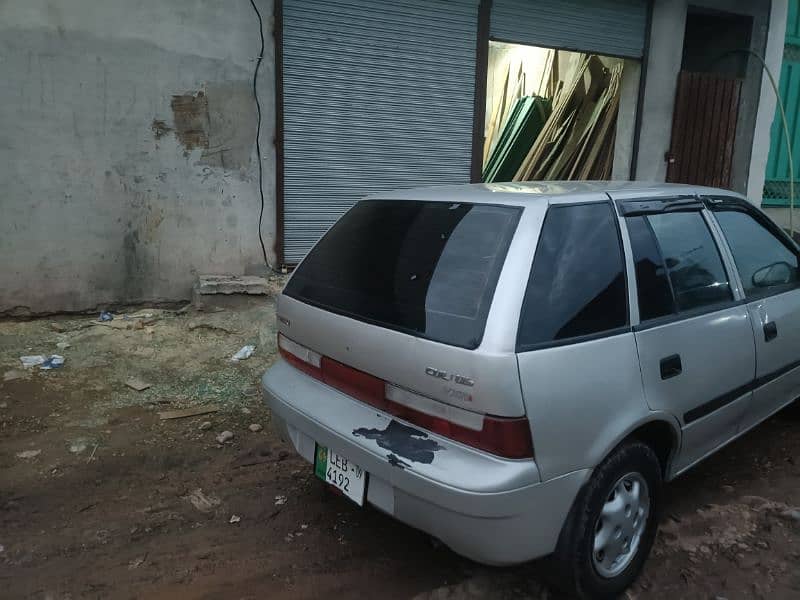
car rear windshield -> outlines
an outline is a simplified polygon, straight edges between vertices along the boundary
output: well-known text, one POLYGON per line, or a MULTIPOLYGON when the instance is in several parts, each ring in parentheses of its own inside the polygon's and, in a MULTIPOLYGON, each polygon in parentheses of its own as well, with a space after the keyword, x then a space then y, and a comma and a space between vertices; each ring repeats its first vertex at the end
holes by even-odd
POLYGON ((521 212, 517 207, 422 201, 367 200, 358 203, 333 226, 298 267, 284 290, 285 295, 342 315, 451 345, 472 348, 479 346, 497 280, 521 212))

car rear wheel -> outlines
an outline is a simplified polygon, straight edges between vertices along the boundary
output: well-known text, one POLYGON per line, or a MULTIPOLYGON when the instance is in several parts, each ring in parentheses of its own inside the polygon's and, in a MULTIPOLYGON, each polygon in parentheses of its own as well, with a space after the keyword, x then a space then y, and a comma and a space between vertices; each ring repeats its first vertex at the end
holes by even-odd
POLYGON ((578 496, 563 529, 554 557, 557 568, 554 572, 554 583, 565 591, 580 598, 615 598, 625 590, 637 577, 651 549, 655 536, 662 481, 660 463, 654 451, 647 445, 638 441, 629 441, 622 444, 596 468, 590 480, 578 496))

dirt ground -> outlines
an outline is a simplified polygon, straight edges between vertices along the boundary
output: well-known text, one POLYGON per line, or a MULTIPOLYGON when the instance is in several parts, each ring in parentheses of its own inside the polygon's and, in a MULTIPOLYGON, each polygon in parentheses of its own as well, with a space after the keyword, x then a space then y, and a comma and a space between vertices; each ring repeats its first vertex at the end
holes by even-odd
MULTIPOLYGON (((86 315, 0 323, 0 598, 263 598, 372 597, 429 600, 452 598, 558 598, 540 583, 541 563, 510 569, 489 569, 460 558, 425 535, 331 493, 313 475, 311 467, 285 450, 271 432, 269 415, 258 394, 258 377, 274 359, 274 307, 270 298, 256 297, 228 301, 226 307, 175 311, 138 308, 103 325, 86 315), (55 353, 65 356, 65 366, 49 371, 21 368, 20 355, 55 353), (211 405, 219 410, 202 416, 161 420, 160 411, 211 405), (257 346, 253 357, 233 363, 229 358, 246 343, 257 346), (135 376, 152 386, 139 392, 124 384, 135 376), (221 445, 215 438, 226 430, 235 436, 221 445)), ((645 570, 628 598, 800 598, 800 514, 791 510, 800 504, 800 419, 784 412, 670 485, 660 534, 645 570)))

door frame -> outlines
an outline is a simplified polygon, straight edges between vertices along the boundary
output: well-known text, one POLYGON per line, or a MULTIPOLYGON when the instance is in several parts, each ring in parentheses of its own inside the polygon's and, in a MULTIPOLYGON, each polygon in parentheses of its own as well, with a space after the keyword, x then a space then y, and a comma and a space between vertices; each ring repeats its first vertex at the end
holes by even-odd
MULTIPOLYGON (((470 183, 482 183, 483 158, 488 72, 489 42, 525 45, 517 41, 492 37, 490 33, 492 0, 479 0, 475 78, 475 100, 474 111, 470 183)), ((628 180, 632 181, 636 179, 636 174, 643 116, 643 107, 646 88, 652 26, 653 20, 653 7, 655 0, 644 0, 646 4, 646 16, 642 56, 637 59, 608 53, 602 55, 627 60, 638 60, 640 67, 630 157, 628 169, 628 180)), ((575 52, 589 52, 574 47, 537 45, 536 47, 575 52)))

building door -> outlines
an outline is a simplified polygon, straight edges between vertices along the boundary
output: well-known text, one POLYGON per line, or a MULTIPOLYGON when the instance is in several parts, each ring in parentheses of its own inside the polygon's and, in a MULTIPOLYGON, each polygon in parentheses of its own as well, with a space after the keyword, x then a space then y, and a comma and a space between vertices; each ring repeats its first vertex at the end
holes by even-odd
POLYGON ((648 2, 644 0, 493 0, 491 9, 490 30, 491 39, 502 42, 567 49, 627 58, 639 58, 643 55, 646 35, 648 2))
POLYGON ((297 264, 338 217, 364 196, 394 189, 431 185, 469 183, 472 155, 478 13, 478 0, 372 1, 327 2, 323 0, 282 0, 283 149, 283 263, 297 264))
POLYGON ((682 71, 679 76, 673 120, 671 145, 667 160, 667 182, 683 183, 727 188, 731 186, 734 145, 742 80, 710 74, 682 71))
POLYGON ((761 73, 752 74, 753 63, 747 51, 751 46, 753 27, 753 17, 690 6, 687 12, 681 67, 677 85, 672 127, 671 147, 665 158, 667 162, 666 181, 743 190, 746 186, 747 173, 743 172, 741 165, 748 164, 752 145, 753 111, 740 110, 740 105, 748 104, 741 99, 747 97, 752 101, 753 85, 760 89, 761 73))
POLYGON ((482 180, 488 182, 542 180, 602 180, 628 176, 636 110, 636 89, 640 81, 640 62, 644 51, 648 19, 648 0, 492 0, 491 7, 482 157, 483 161, 482 180), (618 130, 624 136, 617 140, 618 130))

